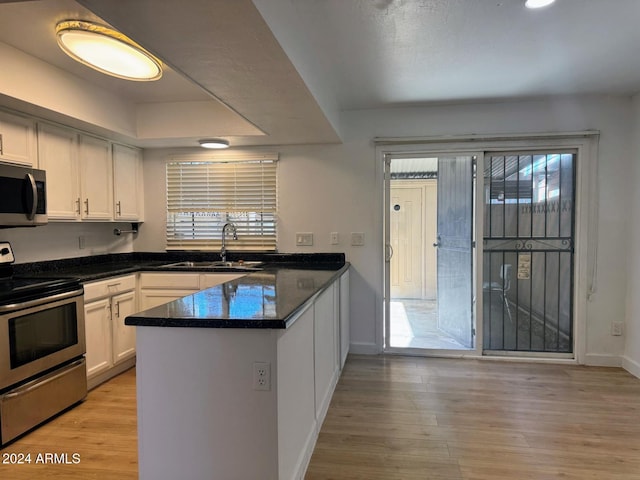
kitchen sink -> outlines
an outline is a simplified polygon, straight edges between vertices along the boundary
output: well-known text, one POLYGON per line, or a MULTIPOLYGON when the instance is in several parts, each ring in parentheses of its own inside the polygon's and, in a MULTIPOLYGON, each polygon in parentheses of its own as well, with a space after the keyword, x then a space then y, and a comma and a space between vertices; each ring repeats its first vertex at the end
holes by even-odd
POLYGON ((233 269, 256 270, 261 266, 263 262, 255 261, 229 261, 225 262, 219 261, 183 261, 164 265, 166 267, 178 267, 192 269, 233 269))

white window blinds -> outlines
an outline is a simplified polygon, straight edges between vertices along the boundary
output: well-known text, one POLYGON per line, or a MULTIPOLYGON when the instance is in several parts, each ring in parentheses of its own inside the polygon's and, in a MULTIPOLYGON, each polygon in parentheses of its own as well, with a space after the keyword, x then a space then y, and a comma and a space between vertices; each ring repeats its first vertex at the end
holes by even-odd
POLYGON ((229 250, 276 250, 277 182, 277 155, 260 155, 259 157, 228 160, 220 159, 201 161, 178 161, 167 164, 167 215, 166 236, 167 250, 212 250, 221 248, 221 235, 224 224, 230 222, 236 225, 238 240, 233 240, 232 235, 228 233, 227 244, 229 250))

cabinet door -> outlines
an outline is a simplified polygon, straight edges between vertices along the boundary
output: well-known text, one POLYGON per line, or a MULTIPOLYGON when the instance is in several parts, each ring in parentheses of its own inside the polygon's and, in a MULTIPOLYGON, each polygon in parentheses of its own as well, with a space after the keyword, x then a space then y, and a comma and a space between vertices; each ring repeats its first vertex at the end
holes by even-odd
POLYGON ((112 161, 109 142, 97 138, 81 135, 80 140, 79 158, 80 168, 80 179, 82 202, 82 218, 89 220, 113 220, 113 192, 112 161))
POLYGON ((111 301, 112 309, 113 356, 114 364, 125 360, 135 355, 135 327, 123 324, 126 317, 136 312, 136 302, 135 291, 131 291, 114 296, 111 301))
POLYGON ((338 362, 336 353, 335 328, 335 321, 334 290, 333 285, 319 296, 314 304, 314 350, 315 380, 316 410, 317 418, 323 418, 328 408, 333 390, 334 383, 337 378, 338 362))
POLYGON ((80 218, 80 197, 79 192, 77 152, 77 134, 72 131, 45 124, 38 124, 39 169, 46 170, 47 204, 48 216, 50 220, 76 220, 80 218))
POLYGON ((3 112, 0 112, 0 160, 6 162, 29 166, 33 167, 37 167, 35 124, 33 120, 3 112))
POLYGON ((113 179, 114 191, 114 220, 138 221, 142 220, 142 198, 143 193, 142 170, 142 160, 139 150, 125 146, 113 144, 113 167, 114 175, 113 179))
POLYGON ((341 277, 339 281, 340 285, 340 296, 339 294, 340 304, 339 322, 340 328, 340 368, 343 368, 347 357, 350 345, 350 310, 349 277, 349 271, 347 270, 341 277))
POLYGON ((140 310, 145 310, 174 301, 197 292, 199 290, 191 290, 184 289, 180 290, 140 290, 140 310))
POLYGON ((112 358, 110 299, 108 298, 85 304, 85 325, 87 376, 91 377, 109 369, 113 363, 112 358))

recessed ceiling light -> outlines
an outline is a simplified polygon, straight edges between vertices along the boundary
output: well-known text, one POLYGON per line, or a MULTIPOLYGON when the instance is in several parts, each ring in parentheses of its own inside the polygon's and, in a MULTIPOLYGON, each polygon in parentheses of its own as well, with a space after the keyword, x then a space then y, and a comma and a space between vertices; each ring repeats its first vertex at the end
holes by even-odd
POLYGON ((77 61, 105 74, 124 79, 138 81, 150 81, 159 79, 162 75, 161 62, 143 48, 121 33, 110 28, 90 22, 78 20, 68 20, 57 23, 56 28, 57 41, 60 47, 65 53, 77 61))
POLYGON ((229 147, 229 143, 227 140, 215 138, 209 139, 203 139, 199 140, 200 147, 211 149, 223 149, 229 147))
POLYGON ((555 0, 526 0, 525 5, 527 8, 534 9, 541 8, 549 5, 553 3, 554 3, 555 0))

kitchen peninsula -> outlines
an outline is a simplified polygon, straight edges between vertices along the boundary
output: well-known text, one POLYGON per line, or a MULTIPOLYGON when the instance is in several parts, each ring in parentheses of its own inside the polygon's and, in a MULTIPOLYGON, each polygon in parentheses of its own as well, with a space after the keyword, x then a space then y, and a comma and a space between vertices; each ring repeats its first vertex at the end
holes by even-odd
POLYGON ((272 265, 219 285, 127 317, 126 324, 137 326, 137 371, 139 479, 240 479, 244 480, 297 479, 303 476, 348 350, 349 264, 330 267, 272 265))

